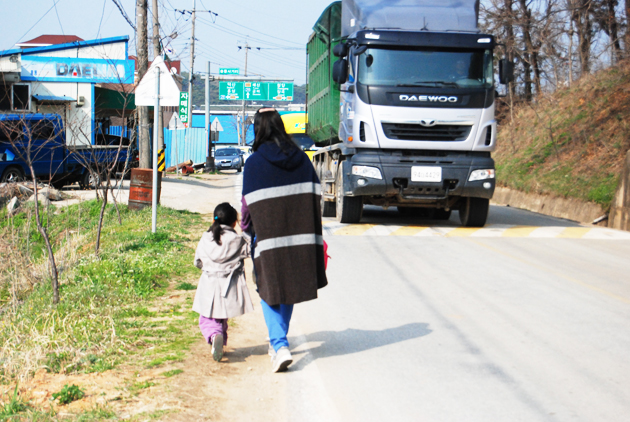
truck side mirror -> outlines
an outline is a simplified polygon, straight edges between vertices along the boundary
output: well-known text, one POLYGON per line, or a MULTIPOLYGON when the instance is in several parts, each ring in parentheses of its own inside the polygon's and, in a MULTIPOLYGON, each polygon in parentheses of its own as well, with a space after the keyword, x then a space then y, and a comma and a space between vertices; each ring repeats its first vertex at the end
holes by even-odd
POLYGON ((337 57, 343 57, 347 56, 348 52, 348 48, 347 44, 343 43, 338 43, 333 49, 333 54, 337 57))
POLYGON ((346 82, 348 78, 348 61, 345 59, 338 59, 333 65, 333 70, 332 75, 333 81, 337 83, 342 84, 346 82))
POLYGON ((506 84, 514 81, 514 63, 509 61, 506 59, 501 59, 499 62, 499 82, 502 84, 506 84))

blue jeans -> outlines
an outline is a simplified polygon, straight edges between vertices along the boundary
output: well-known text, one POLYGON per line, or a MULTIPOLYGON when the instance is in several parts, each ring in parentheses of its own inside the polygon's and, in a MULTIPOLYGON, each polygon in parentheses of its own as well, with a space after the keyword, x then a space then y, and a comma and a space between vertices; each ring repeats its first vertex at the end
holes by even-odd
POLYGON ((293 305, 277 305, 271 306, 261 299, 261 304, 265 320, 269 333, 270 343, 276 352, 280 348, 284 346, 288 347, 289 345, 287 338, 287 334, 289 329, 289 325, 293 309, 293 305))

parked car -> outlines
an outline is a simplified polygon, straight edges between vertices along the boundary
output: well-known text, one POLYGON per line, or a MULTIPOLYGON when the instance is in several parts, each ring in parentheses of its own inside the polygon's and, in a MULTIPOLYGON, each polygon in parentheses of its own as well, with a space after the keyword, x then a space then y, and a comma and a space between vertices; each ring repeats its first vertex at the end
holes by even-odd
POLYGON ((240 149, 236 148, 228 147, 230 148, 223 148, 215 150, 215 166, 217 170, 235 169, 239 172, 241 172, 243 167, 244 162, 244 158, 240 149))

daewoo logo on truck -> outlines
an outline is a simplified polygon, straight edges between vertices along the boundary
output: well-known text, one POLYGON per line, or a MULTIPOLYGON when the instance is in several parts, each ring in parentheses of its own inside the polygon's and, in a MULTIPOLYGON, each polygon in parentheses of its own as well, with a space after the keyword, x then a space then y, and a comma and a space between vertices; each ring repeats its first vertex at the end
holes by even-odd
POLYGON ((408 96, 410 95, 399 95, 399 100, 408 102, 412 101, 433 102, 438 102, 447 103, 445 102, 453 103, 458 102, 458 97, 454 96, 438 96, 420 95, 418 96, 414 95, 408 96))

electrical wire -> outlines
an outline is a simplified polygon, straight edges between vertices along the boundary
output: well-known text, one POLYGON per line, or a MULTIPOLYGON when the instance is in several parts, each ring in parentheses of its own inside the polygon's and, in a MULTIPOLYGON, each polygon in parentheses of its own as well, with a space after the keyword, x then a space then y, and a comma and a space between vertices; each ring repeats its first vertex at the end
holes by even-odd
POLYGON ((64 31, 63 26, 60 19, 57 7, 56 6, 56 2, 54 5, 57 18, 58 21, 63 35, 65 36, 65 32, 64 31))
POLYGON ((49 13, 52 9, 56 7, 56 5, 62 0, 56 0, 55 2, 38 20, 14 43, 14 45, 18 43, 21 40, 49 13))

